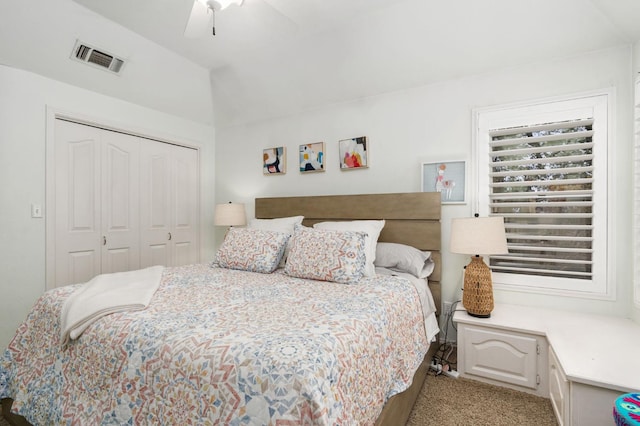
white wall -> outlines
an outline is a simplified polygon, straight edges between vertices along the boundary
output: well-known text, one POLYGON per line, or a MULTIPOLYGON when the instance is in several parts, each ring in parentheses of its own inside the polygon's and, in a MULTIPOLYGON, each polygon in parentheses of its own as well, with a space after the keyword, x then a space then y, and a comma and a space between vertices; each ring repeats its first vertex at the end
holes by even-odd
POLYGON ((0 348, 6 346, 16 327, 45 288, 45 219, 30 219, 30 203, 45 205, 45 164, 46 108, 50 107, 128 130, 201 146, 202 190, 202 217, 201 256, 210 259, 213 246, 211 227, 212 219, 212 192, 214 185, 214 117, 209 74, 207 70, 70 0, 45 0, 33 2, 0 2, 0 175, 3 184, 0 190, 0 219, 3 225, 0 249, 0 348), (117 75, 71 60, 70 56, 77 39, 124 59, 125 65, 121 73, 117 75))
MULTIPOLYGON (((631 87, 632 50, 628 46, 552 61, 534 63, 530 65, 436 84, 299 113, 294 116, 221 129, 217 128, 216 163, 217 171, 216 202, 247 202, 248 216, 253 216, 253 198, 265 196, 369 193, 420 191, 420 162, 470 158, 471 146, 471 112, 474 108, 613 87, 615 91, 613 157, 611 211, 614 216, 614 262, 611 266, 615 272, 618 289, 616 301, 600 301, 504 292, 496 292, 496 300, 511 303, 564 307, 568 309, 626 316, 630 314, 631 286, 632 281, 630 228, 631 224, 631 177, 632 134, 631 87), (370 141, 370 169, 344 172, 338 169, 337 140, 366 135, 370 141), (302 175, 296 170, 298 144, 326 141, 327 172, 302 175), (288 151, 287 172, 285 176, 263 176, 261 168, 262 149, 275 146, 286 146, 288 151)), ((468 261, 464 256, 449 254, 448 241, 451 218, 472 215, 471 205, 443 205, 443 301, 453 301, 460 298, 461 270, 468 261)), ((218 244, 224 230, 216 230, 218 244)))
MULTIPOLYGON (((640 41, 635 43, 633 53, 633 70, 632 83, 635 83, 636 79, 640 78, 640 41)), ((640 307, 637 307, 634 303, 632 310, 632 317, 636 322, 640 323, 640 307)), ((634 165, 637 167, 640 161, 638 157, 640 154, 640 148, 636 148, 634 165)), ((631 192, 631 197, 638 197, 638 191, 631 192)), ((637 241, 633 246, 637 251, 640 246, 637 241)), ((634 105, 640 101, 640 99, 634 99, 634 105)), ((636 284, 636 291, 640 291, 637 282, 636 284)), ((640 111, 634 108, 636 114, 640 114, 640 111)), ((635 124, 635 128, 634 131, 638 129, 638 124, 635 124)), ((634 260, 638 258, 638 253, 635 254, 634 260)), ((636 301, 640 295, 635 294, 636 301)), ((635 170, 636 175, 640 172, 639 170, 635 170)), ((637 281, 640 277, 636 277, 637 281)), ((636 211, 635 214, 640 213, 636 211)))
POLYGON ((201 258, 211 258, 214 244, 212 231, 214 174, 214 127, 187 120, 82 89, 28 72, 0 65, 0 183, 0 220, 2 224, 0 251, 0 348, 6 347, 20 322, 25 318, 32 305, 45 289, 45 219, 31 219, 30 204, 35 203, 43 205, 46 217, 45 185, 46 108, 49 107, 101 121, 120 128, 175 141, 180 141, 200 147, 202 176, 201 187, 202 200, 201 215, 201 258))
POLYGON ((0 1, 0 64, 27 70, 60 81, 190 120, 212 124, 214 119, 208 70, 144 38, 138 34, 80 5, 72 0, 38 0, 34 1, 0 1), (125 65, 118 75, 69 59, 77 39, 81 41, 125 60, 125 65))

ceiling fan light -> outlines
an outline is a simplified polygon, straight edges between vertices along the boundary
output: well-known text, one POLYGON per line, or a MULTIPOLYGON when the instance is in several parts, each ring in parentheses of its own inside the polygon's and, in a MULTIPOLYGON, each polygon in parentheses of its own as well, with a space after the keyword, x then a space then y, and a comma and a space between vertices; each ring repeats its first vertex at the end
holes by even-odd
POLYGON ((221 10, 223 10, 230 6, 234 4, 240 6, 242 5, 244 0, 211 0, 211 3, 213 3, 214 8, 216 11, 221 10))
POLYGON ((199 3, 207 7, 216 11, 221 11, 234 4, 240 6, 242 5, 244 0, 195 0, 199 3))
POLYGON ((190 38, 201 38, 208 30, 215 36, 214 13, 222 10, 233 4, 240 6, 242 5, 244 0, 194 0, 190 16, 187 22, 184 33, 185 37, 190 38))

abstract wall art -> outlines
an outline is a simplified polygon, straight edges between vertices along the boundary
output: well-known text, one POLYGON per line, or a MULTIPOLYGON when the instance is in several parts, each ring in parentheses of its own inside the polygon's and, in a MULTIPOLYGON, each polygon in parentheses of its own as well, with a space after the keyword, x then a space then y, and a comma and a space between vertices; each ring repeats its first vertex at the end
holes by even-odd
POLYGON ((267 175, 280 174, 286 174, 286 147, 276 147, 274 148, 263 149, 263 174, 267 175))
POLYGON ((369 161, 368 156, 369 148, 367 138, 365 136, 356 138, 340 140, 339 142, 340 170, 349 170, 365 168, 369 168, 369 161))
POLYGON ((315 142, 317 143, 304 144, 299 146, 299 169, 301 173, 316 172, 325 172, 325 142, 315 142))

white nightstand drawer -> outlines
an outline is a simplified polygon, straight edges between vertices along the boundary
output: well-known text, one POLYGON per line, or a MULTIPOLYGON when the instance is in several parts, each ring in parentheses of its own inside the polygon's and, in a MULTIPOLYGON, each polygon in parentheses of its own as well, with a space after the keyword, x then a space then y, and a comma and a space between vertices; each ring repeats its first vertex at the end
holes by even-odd
POLYGON ((464 373, 511 384, 535 390, 538 386, 540 379, 538 375, 538 339, 534 336, 484 327, 478 327, 471 325, 463 325, 457 332, 463 333, 464 373))

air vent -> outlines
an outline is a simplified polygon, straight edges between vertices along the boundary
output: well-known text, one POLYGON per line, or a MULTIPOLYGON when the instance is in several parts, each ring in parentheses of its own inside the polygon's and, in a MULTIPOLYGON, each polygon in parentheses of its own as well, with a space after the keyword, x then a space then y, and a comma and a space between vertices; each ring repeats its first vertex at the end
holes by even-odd
POLYGON ((75 60, 95 66, 101 69, 109 71, 118 74, 121 70, 125 61, 101 50, 95 48, 79 41, 77 41, 72 53, 71 58, 75 60))

